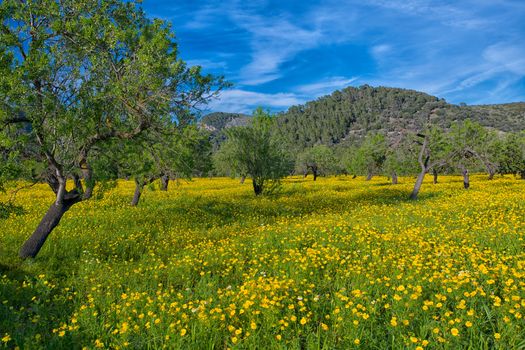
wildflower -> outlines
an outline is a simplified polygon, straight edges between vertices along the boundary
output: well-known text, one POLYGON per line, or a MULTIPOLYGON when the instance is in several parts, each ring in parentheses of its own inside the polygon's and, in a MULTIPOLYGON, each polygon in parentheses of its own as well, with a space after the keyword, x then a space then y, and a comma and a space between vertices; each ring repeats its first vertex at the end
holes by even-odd
POLYGON ((1 338, 2 342, 7 343, 11 340, 11 339, 10 335, 6 333, 2 339, 1 338))

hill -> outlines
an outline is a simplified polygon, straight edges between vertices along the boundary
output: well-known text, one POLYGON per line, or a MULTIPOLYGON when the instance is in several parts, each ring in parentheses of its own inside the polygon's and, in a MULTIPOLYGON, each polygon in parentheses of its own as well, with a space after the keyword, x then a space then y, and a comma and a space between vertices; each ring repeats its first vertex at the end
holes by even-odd
POLYGON ((306 147, 318 143, 330 145, 337 144, 345 141, 350 142, 364 135, 369 131, 378 131, 387 134, 397 134, 405 130, 415 131, 421 127, 432 110, 433 122, 447 129, 454 121, 469 119, 479 121, 482 125, 503 131, 520 130, 525 130, 525 103, 517 103, 494 105, 470 106, 449 104, 445 100, 417 91, 397 88, 377 87, 376 88, 365 85, 358 88, 349 87, 305 104, 291 107, 285 112, 280 114, 278 120, 278 130, 285 138, 298 147, 306 147))
MULTIPOLYGON (((329 145, 354 142, 370 131, 376 131, 391 135, 399 134, 406 130, 415 131, 421 127, 427 118, 430 111, 433 111, 432 118, 435 123, 445 128, 449 127, 454 121, 469 119, 476 121, 485 126, 505 132, 510 131, 525 130, 525 102, 504 104, 486 105, 459 105, 449 104, 443 99, 418 91, 405 89, 384 87, 373 87, 365 85, 360 87, 348 87, 304 104, 291 107, 277 116, 278 131, 282 137, 298 150, 319 143, 329 145)), ((250 116, 242 114, 217 112, 206 115, 202 120, 202 125, 211 131, 218 143, 221 139, 220 130, 231 126, 246 125, 250 116)))

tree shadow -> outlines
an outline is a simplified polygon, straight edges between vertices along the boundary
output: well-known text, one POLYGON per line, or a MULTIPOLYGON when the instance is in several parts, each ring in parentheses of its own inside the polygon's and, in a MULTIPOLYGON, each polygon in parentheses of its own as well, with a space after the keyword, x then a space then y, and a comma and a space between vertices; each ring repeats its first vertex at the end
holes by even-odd
POLYGON ((15 205, 11 203, 0 203, 0 219, 8 219, 11 214, 20 215, 26 214, 25 213, 25 209, 21 206, 15 205))
POLYGON ((416 200, 411 199, 409 198, 410 192, 405 190, 398 189, 386 187, 380 192, 360 193, 355 195, 351 197, 351 200, 357 204, 375 205, 379 204, 386 205, 392 205, 404 203, 421 203, 430 200, 439 196, 439 193, 433 192, 421 192, 416 200))
POLYGON ((20 266, 11 266, 0 263, 0 329, 2 329, 2 337, 6 332, 12 338, 6 345, 10 348, 38 348, 71 349, 80 348, 80 336, 66 333, 62 338, 53 329, 58 328, 60 323, 67 319, 67 315, 72 315, 74 308, 73 303, 60 295, 60 287, 52 288, 49 283, 26 271, 20 266))

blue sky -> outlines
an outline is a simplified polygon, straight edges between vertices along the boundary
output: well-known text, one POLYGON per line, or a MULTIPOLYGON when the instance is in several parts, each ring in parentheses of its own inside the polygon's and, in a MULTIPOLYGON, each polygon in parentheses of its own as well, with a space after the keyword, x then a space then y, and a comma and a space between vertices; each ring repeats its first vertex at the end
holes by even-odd
POLYGON ((525 0, 481 0, 447 1, 413 0, 331 1, 262 0, 242 1, 233 0, 201 1, 144 0, 143 6, 149 16, 171 21, 179 43, 181 57, 192 65, 201 65, 205 72, 223 75, 235 85, 208 106, 208 111, 249 112, 259 105, 278 111, 285 110, 291 105, 303 103, 345 87, 363 85, 399 87, 418 90, 443 98, 452 103, 482 104, 525 101, 525 0))

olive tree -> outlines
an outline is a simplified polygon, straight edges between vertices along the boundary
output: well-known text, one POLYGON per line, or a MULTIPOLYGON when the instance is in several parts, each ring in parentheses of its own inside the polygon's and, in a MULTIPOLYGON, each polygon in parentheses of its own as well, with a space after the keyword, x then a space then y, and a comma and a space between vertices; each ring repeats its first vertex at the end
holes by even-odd
POLYGON ((372 179, 374 175, 382 173, 382 168, 386 158, 387 143, 384 135, 377 133, 368 133, 365 137, 360 147, 350 149, 350 155, 348 161, 348 171, 356 175, 366 175, 366 180, 368 181, 372 179))
POLYGON ((510 174, 519 175, 521 179, 525 179, 525 131, 520 133, 509 133, 503 138, 501 148, 499 155, 500 172, 504 174, 510 174))
POLYGON ((313 175, 313 179, 315 182, 319 175, 327 175, 337 171, 337 161, 332 149, 325 145, 316 145, 305 150, 298 155, 295 164, 295 171, 301 173, 306 177, 310 171, 313 175))
POLYGON ((425 176, 431 169, 443 167, 451 157, 453 153, 448 136, 442 129, 436 126, 432 126, 427 130, 422 133, 419 133, 413 136, 414 142, 420 146, 419 152, 417 158, 420 169, 419 175, 417 177, 413 190, 410 195, 410 199, 415 200, 419 193, 425 176))
POLYGON ((188 125, 181 130, 176 128, 160 134, 149 129, 133 142, 125 140, 120 140, 120 153, 115 160, 118 165, 120 177, 133 178, 135 185, 135 190, 131 205, 136 206, 140 199, 145 186, 160 179, 160 190, 167 191, 169 179, 182 178, 190 178, 199 165, 198 158, 206 156, 201 147, 203 134, 192 125, 188 125))
POLYGON ((454 151, 454 157, 451 161, 456 167, 460 169, 464 180, 464 189, 470 188, 469 173, 469 169, 480 170, 479 167, 484 167, 489 175, 489 179, 493 179, 498 167, 498 162, 497 155, 500 148, 499 141, 496 132, 491 132, 478 123, 467 120, 461 122, 457 122, 452 125, 450 129, 450 138, 451 146, 454 151))
POLYGON ((160 20, 151 20, 146 17, 137 2, 112 0, 103 1, 87 0, 76 1, 68 0, 58 2, 53 0, 29 1, 5 0, 0 3, 0 126, 4 134, 13 139, 28 138, 32 149, 26 155, 43 164, 45 170, 40 174, 55 194, 55 199, 34 232, 18 252, 21 258, 35 257, 51 232, 59 223, 64 213, 77 203, 91 197, 97 177, 93 163, 102 166, 94 154, 113 151, 108 147, 114 139, 133 140, 147 129, 164 127, 166 119, 173 118, 172 110, 188 108, 205 101, 213 95, 213 87, 223 84, 222 79, 202 75, 199 67, 188 67, 178 56, 177 46, 169 24, 160 20), (67 179, 73 179, 73 189, 66 189, 67 179))
POLYGON ((382 169, 385 175, 391 177, 392 184, 398 184, 398 176, 405 176, 417 173, 417 163, 414 155, 418 152, 417 151, 407 135, 399 135, 401 136, 389 144, 391 145, 386 150, 384 163, 382 169))
POLYGON ((279 184, 280 179, 289 173, 290 169, 290 162, 283 146, 283 142, 276 136, 274 127, 275 119, 270 113, 266 112, 261 108, 254 110, 253 119, 249 126, 241 127, 233 127, 226 130, 227 139, 221 146, 219 151, 221 155, 220 159, 224 161, 231 167, 233 172, 251 177, 255 195, 259 195, 265 192, 269 192, 279 184))

